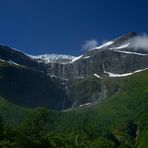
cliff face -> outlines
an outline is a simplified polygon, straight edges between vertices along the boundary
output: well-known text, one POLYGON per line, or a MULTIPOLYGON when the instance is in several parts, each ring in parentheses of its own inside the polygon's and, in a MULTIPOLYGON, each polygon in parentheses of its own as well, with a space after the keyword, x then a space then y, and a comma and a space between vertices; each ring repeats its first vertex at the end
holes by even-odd
POLYGON ((136 33, 128 33, 128 34, 114 40, 99 47, 97 47, 88 51, 82 55, 76 61, 67 63, 51 63, 45 64, 46 69, 48 74, 54 76, 64 79, 75 79, 89 76, 96 73, 101 76, 103 76, 105 71, 109 71, 108 72, 121 74, 122 73, 127 73, 132 72, 136 70, 143 69, 148 67, 148 56, 147 52, 142 49, 135 50, 131 45, 133 39, 138 36, 137 35, 136 33))
POLYGON ((82 58, 77 61, 76 61, 73 63, 68 64, 52 63, 46 64, 47 73, 48 73, 51 75, 57 76, 57 77, 65 79, 72 79, 77 78, 86 77, 93 74, 97 73, 98 75, 103 76, 104 75, 104 71, 108 71, 114 73, 127 73, 132 72, 139 69, 143 69, 148 67, 148 57, 147 55, 129 54, 114 51, 110 50, 102 50, 104 51, 99 51, 95 53, 96 54, 90 56, 88 55, 83 56, 82 58))
MULTIPOLYGON (((114 74, 122 74, 131 73, 138 70, 148 68, 148 52, 142 48, 136 49, 130 45, 134 44, 132 42, 137 35, 136 33, 129 33, 129 34, 108 42, 98 47, 91 49, 82 55, 78 57, 69 56, 65 55, 54 55, 56 54, 48 55, 49 54, 43 55, 37 57, 33 56, 29 56, 19 51, 10 48, 5 46, 0 46, 0 61, 3 61, 10 66, 13 65, 12 69, 4 75, 8 74, 8 83, 11 76, 14 83, 18 83, 16 89, 23 88, 21 84, 26 84, 25 87, 26 92, 24 91, 28 95, 23 99, 24 93, 21 98, 15 89, 16 92, 13 99, 10 95, 7 99, 12 98, 11 101, 16 100, 17 104, 20 101, 19 98, 26 100, 30 98, 27 103, 21 102, 24 105, 28 105, 32 98, 32 106, 40 106, 40 104, 45 104, 47 103, 50 108, 59 109, 63 109, 82 105, 94 102, 99 101, 105 98, 111 93, 118 92, 118 83, 107 82, 110 73, 114 74), (17 65, 21 72, 17 73, 14 65, 17 65), (36 73, 43 73, 38 76, 36 76, 36 73), (30 70, 24 71, 28 66, 30 70), (21 78, 27 77, 26 80, 21 78), (32 91, 27 88, 32 88, 32 91), (42 90, 41 94, 39 92, 42 90)), ((4 86, 1 81, 1 90, 0 94, 10 92, 10 89, 6 87, 3 91, 2 88, 4 86)))
POLYGON ((35 69, 39 71, 44 71, 44 72, 52 77, 54 76, 63 79, 78 79, 83 77, 87 77, 96 73, 100 76, 104 76, 106 71, 113 73, 117 73, 119 74, 132 72, 136 70, 143 69, 148 67, 148 53, 142 49, 138 49, 136 50, 129 44, 132 44, 132 40, 136 37, 137 37, 137 34, 133 32, 134 33, 129 33, 125 35, 111 41, 88 51, 79 57, 76 57, 64 55, 53 55, 55 54, 48 55, 44 55, 37 57, 32 58, 33 56, 32 57, 25 54, 19 51, 10 48, 5 46, 0 46, 0 59, 10 62, 14 62, 18 64, 22 65, 35 69))

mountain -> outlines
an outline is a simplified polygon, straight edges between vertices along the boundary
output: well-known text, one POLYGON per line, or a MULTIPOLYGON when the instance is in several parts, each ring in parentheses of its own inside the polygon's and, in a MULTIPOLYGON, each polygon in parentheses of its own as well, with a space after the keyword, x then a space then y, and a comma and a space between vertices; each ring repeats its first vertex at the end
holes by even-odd
POLYGON ((135 49, 135 41, 139 36, 139 34, 132 32, 89 50, 82 55, 77 57, 66 55, 62 55, 48 54, 36 56, 32 56, 12 48, 4 46, 0 46, 0 132, 0 147, 13 147, 17 148, 22 147, 62 147, 67 148, 72 147, 92 148, 96 147, 117 148, 135 148, 147 148, 148 126, 147 127, 148 117, 148 110, 147 108, 148 102, 147 98, 148 94, 148 55, 147 50, 142 46, 135 49))
POLYGON ((33 60, 28 56, 24 53, 16 49, 1 45, 0 46, 0 59, 7 61, 13 62, 19 64, 19 65, 23 65, 31 68, 39 70, 44 70, 40 67, 42 66, 37 62, 33 60))
POLYGON ((59 85, 43 72, 38 71, 34 69, 24 66, 8 62, 1 60, 0 61, 0 96, 4 98, 13 103, 21 106, 32 107, 46 106, 52 109, 55 109, 60 110, 64 108, 68 105, 68 101, 63 89, 62 89, 60 85, 59 85))
POLYGON ((139 69, 143 69, 148 67, 148 55, 146 50, 142 49, 138 50, 138 51, 133 48, 132 45, 132 39, 133 39, 139 35, 135 33, 128 33, 128 34, 121 37, 108 42, 98 47, 91 49, 82 55, 81 55, 73 60, 66 63, 56 62, 47 63, 45 64, 46 70, 49 75, 53 75, 56 77, 64 79, 74 79, 78 78, 87 77, 96 74, 103 77, 107 75, 106 74, 105 71, 118 74, 129 73, 135 71, 139 69))
MULTIPOLYGON (((140 35, 134 32, 132 32, 112 40, 104 44, 89 50, 82 55, 76 57, 69 61, 65 63, 58 62, 58 60, 46 63, 44 62, 47 73, 52 77, 62 80, 65 87, 66 94, 71 102, 72 102, 71 106, 74 107, 82 105, 87 106, 87 104, 91 104, 93 102, 97 102, 104 99, 112 92, 116 92, 118 89, 113 90, 104 83, 104 79, 108 77, 123 77, 131 75, 138 72, 146 70, 148 67, 148 55, 147 50, 143 49, 135 49, 132 44, 135 39, 140 35)), ((51 56, 47 61, 50 61, 51 56)))
MULTIPOLYGON (((14 100, 18 103, 27 106, 30 104, 30 106, 39 106, 43 104, 39 101, 44 95, 44 100, 49 99, 49 103, 52 99, 52 103, 48 105, 50 108, 59 109, 81 106, 97 102, 104 99, 112 92, 118 91, 110 89, 103 81, 108 77, 124 77, 142 71, 146 70, 148 67, 148 55, 147 50, 141 48, 136 50, 133 45, 134 40, 140 35, 136 33, 132 32, 112 40, 99 46, 89 50, 82 55, 76 57, 68 55, 48 54, 35 56, 29 55, 14 49, 4 46, 0 46, 0 58, 5 61, 9 65, 16 65, 11 67, 10 73, 13 72, 11 76, 8 76, 9 79, 13 79, 19 88, 22 84, 21 80, 16 81, 16 75, 20 75, 18 76, 21 77, 27 76, 27 80, 30 86, 26 87, 35 87, 35 82, 39 82, 38 77, 35 75, 40 73, 41 77, 45 77, 41 80, 41 84, 43 84, 46 78, 50 86, 55 82, 54 86, 55 90, 51 90, 51 86, 48 87, 47 92, 36 95, 39 93, 27 93, 28 89, 26 89, 27 95, 22 94, 23 99, 19 102, 20 95, 16 90, 14 99, 9 94, 8 100, 10 97, 12 102, 14 100), (62 94, 58 99, 60 103, 58 106, 56 100, 54 103, 54 98, 58 98, 56 93, 50 94, 48 90, 56 92, 56 88, 59 88, 57 92, 61 92, 62 94), (14 74, 17 70, 14 68, 22 66, 20 74, 14 74), (31 100, 27 103, 23 103, 30 98, 38 100, 31 100), (65 106, 63 108, 63 102, 65 102, 65 106), (31 75, 33 70, 34 75, 35 76, 31 75), (27 68, 27 74, 25 73, 27 68)), ((43 87, 38 84, 38 88, 32 90, 37 92, 43 87)), ((7 87, 7 92, 11 91, 7 87)), ((3 88, 0 92, 3 93, 3 88)), ((9 82, 3 82, 7 84, 9 82)), ((25 82, 22 83, 26 84, 25 82)))
POLYGON ((52 144, 57 147, 76 147, 77 143, 75 143, 76 138, 79 145, 83 148, 87 147, 89 148, 98 147, 103 146, 101 147, 111 148, 128 147, 147 148, 147 140, 148 128, 147 124, 148 118, 148 112, 147 107, 148 103, 147 96, 147 92, 148 70, 147 70, 125 77, 120 77, 108 78, 103 81, 108 87, 108 89, 112 90, 109 96, 98 103, 92 104, 86 104, 70 110, 66 110, 62 112, 51 111, 44 108, 33 109, 31 108, 23 108, 10 103, 4 99, 0 98, 0 110, 6 123, 10 124, 16 127, 19 125, 19 128, 14 128, 15 132, 12 134, 9 127, 9 132, 5 132, 5 139, 13 139, 7 145, 14 142, 24 146, 33 145, 32 147, 37 147, 36 144, 40 146, 45 144, 49 145, 52 144))
MULTIPOLYGON (((147 148, 147 142, 146 142, 148 131, 147 127, 148 115, 147 104, 148 106, 147 94, 148 70, 138 73, 125 77, 120 77, 108 78, 104 80, 108 90, 110 90, 110 94, 104 99, 98 103, 82 104, 85 106, 80 106, 70 111, 66 111, 66 113, 63 113, 63 116, 58 116, 57 119, 58 123, 54 126, 56 129, 70 132, 74 130, 78 131, 83 129, 83 127, 85 132, 85 127, 89 128, 87 132, 90 134, 89 131, 90 128, 93 128, 92 125, 94 125, 94 133, 97 131, 97 134, 103 135, 109 137, 105 133, 111 130, 115 137, 121 142, 125 141, 129 144, 128 139, 129 130, 126 126, 127 123, 132 121, 136 124, 137 128, 134 129, 136 134, 135 139, 135 143, 137 140, 137 148, 147 148)), ((130 143, 128 147, 132 147, 130 143)), ((124 145, 123 148, 127 146, 124 145)), ((131 133, 134 134, 134 131, 131 133)), ((87 93, 87 91, 84 92, 87 93)))

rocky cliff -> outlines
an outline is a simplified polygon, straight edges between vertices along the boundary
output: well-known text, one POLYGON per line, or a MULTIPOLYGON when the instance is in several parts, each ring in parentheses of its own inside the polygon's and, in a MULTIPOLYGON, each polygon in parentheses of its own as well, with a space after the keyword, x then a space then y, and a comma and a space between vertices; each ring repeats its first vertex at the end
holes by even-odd
POLYGON ((145 52, 141 49, 137 51, 131 46, 130 45, 133 39, 137 36, 139 36, 135 33, 128 33, 128 34, 116 39, 109 42, 111 44, 105 44, 100 46, 93 49, 91 49, 79 57, 73 62, 71 61, 67 63, 62 63, 58 62, 54 63, 46 63, 45 66, 49 75, 57 77, 64 79, 76 79, 84 77, 87 77, 96 73, 97 74, 104 77, 105 73, 104 72, 106 71, 119 74, 132 72, 137 70, 139 69, 143 69, 148 67, 148 55, 146 50, 145 52))

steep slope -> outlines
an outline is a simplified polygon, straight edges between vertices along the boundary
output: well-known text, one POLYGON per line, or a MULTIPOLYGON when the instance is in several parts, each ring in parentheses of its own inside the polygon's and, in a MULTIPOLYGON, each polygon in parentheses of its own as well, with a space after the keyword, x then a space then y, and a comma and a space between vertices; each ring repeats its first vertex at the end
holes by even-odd
POLYGON ((103 88, 103 84, 102 81, 97 78, 93 76, 87 78, 85 78, 69 81, 67 85, 67 94, 68 98, 70 98, 73 103, 72 107, 81 106, 92 103, 92 102, 99 101, 99 99, 103 99, 105 96, 103 88))
POLYGON ((60 78, 67 79, 73 79, 91 76, 91 75, 96 74, 97 74, 101 76, 107 75, 103 72, 105 71, 109 71, 108 72, 121 74, 123 73, 127 73, 135 71, 139 69, 143 69, 148 67, 148 55, 147 51, 143 49, 137 49, 136 51, 132 45, 134 39, 139 36, 138 34, 134 33, 129 33, 121 37, 108 42, 98 47, 91 49, 71 62, 65 63, 52 62, 44 65, 46 65, 47 73, 48 71, 49 75, 53 75, 60 78))
MULTIPOLYGON (((105 134, 105 131, 112 132, 118 139, 120 134, 120 139, 124 139, 124 131, 123 133, 118 130, 123 128, 120 128, 129 122, 129 121, 134 123, 138 126, 137 135, 137 141, 138 147, 146 147, 147 143, 146 141, 147 137, 147 127, 148 107, 147 109, 148 101, 147 96, 148 96, 147 92, 148 86, 148 69, 147 71, 141 72, 127 77, 117 78, 107 78, 105 81, 106 85, 110 88, 116 88, 116 84, 118 84, 118 89, 120 90, 110 94, 106 99, 101 101, 95 105, 96 104, 94 104, 87 106, 79 107, 71 111, 62 113, 62 117, 61 115, 57 117, 58 124, 55 125, 57 131, 58 130, 67 131, 80 130, 84 128, 84 127, 88 127, 93 125, 97 128, 95 129, 101 134, 99 135, 105 134)), ((128 137, 125 137, 126 141, 128 137)))
POLYGON ((39 63, 33 60, 28 56, 22 52, 16 49, 11 48, 3 45, 0 45, 0 59, 7 61, 13 62, 18 64, 26 66, 32 68, 39 70, 42 70, 43 72, 44 69, 41 63, 39 63))
MULTIPOLYGON (((82 55, 78 57, 69 56, 67 55, 47 54, 39 56, 33 56, 27 55, 21 52, 5 46, 0 46, 0 55, 1 59, 7 61, 8 64, 17 66, 22 65, 29 67, 34 69, 35 73, 41 73, 38 71, 43 71, 42 74, 44 78, 48 75, 52 80, 56 87, 62 89, 65 100, 64 103, 69 105, 67 107, 73 107, 86 105, 97 102, 107 97, 110 93, 118 90, 114 90, 108 89, 103 80, 107 77, 114 77, 127 76, 138 70, 142 70, 148 68, 148 56, 147 51, 141 50, 143 49, 135 50, 131 45, 134 39, 139 35, 133 32, 120 37, 95 48, 91 49, 82 55)), ((53 91, 51 86, 47 88, 42 88, 42 86, 38 85, 38 91, 36 97, 41 99, 44 89, 49 90, 49 93, 53 91), (40 89, 43 91, 42 93, 38 94, 40 89)), ((28 75, 27 79, 29 80, 35 78, 37 79, 37 75, 34 77, 31 73, 29 79, 29 71, 26 75, 26 70, 24 73, 24 68, 19 71, 20 77, 28 75)), ((15 77, 17 72, 14 68, 7 68, 7 71, 11 71, 8 73, 12 73, 13 77, 15 77)), ((22 82, 22 80, 17 78, 18 87, 22 87, 22 83, 26 84, 26 82, 22 82)), ((42 105, 41 101, 30 100, 35 104, 42 105)), ((37 82, 31 83, 33 88, 39 83, 39 79, 37 82)), ((30 93, 32 99, 36 96, 32 94, 34 93, 30 93)), ((11 79, 12 75, 7 75, 8 79, 11 79)), ((25 87, 21 90, 26 89, 26 93, 29 89, 25 87)), ((56 92, 53 96, 57 99, 56 92)), ((19 104, 19 99, 15 102, 19 104)), ((45 96, 50 94, 44 93, 45 96)), ((56 100, 55 102, 51 102, 56 105, 56 100)), ((22 93, 22 97, 26 94, 22 93)), ((11 90, 5 89, 9 92, 11 90)), ((13 94, 11 91, 9 94, 13 94)), ((11 101, 14 99, 13 96, 11 101)), ((62 107, 59 108, 62 109, 62 107)))
POLYGON ((82 55, 78 57, 69 56, 67 55, 47 54, 39 56, 33 56, 27 55, 21 52, 5 46, 0 46, 0 58, 6 62, 9 66, 1 69, 4 76, 7 76, 7 80, 3 78, 1 82, 3 88, 1 91, 2 97, 11 99, 12 102, 24 105, 34 104, 36 106, 49 104, 46 99, 50 96, 50 102, 52 100, 55 107, 49 105, 49 107, 56 109, 60 109, 69 107, 73 107, 86 105, 97 102, 105 98, 112 92, 118 91, 118 89, 114 90, 108 89, 104 82, 105 82, 106 77, 114 77, 127 76, 138 70, 148 69, 148 56, 147 52, 142 50, 143 49, 135 50, 131 45, 134 39, 139 35, 133 32, 134 33, 130 33, 108 42, 98 47, 91 49, 82 55), (56 93, 56 89, 53 90, 52 83, 54 88, 58 88, 62 91, 58 97, 56 93), (56 97, 59 102, 63 102, 65 107, 61 107, 62 105, 55 106, 57 105, 56 97), (45 83, 44 86, 40 85, 39 84, 41 80, 41 84, 45 83), (44 102, 42 105, 42 97, 44 97, 44 102), (35 87, 37 88, 36 93, 30 91, 35 91, 35 87), (17 100, 12 94, 17 95, 17 100), (29 97, 29 102, 24 98, 29 97), (16 90, 13 92, 12 86, 16 90), (9 97, 7 97, 8 93, 5 92, 9 92, 9 97), (27 85, 22 87, 22 84, 27 85), (13 81, 11 85, 11 78, 13 81), (19 99, 21 96, 22 100, 19 99), (23 77, 25 79, 20 79, 23 77), (23 92, 25 89, 25 93, 23 92))
POLYGON ((46 125, 52 132, 69 133, 76 134, 74 138, 75 140, 80 141, 86 140, 88 135, 92 138, 93 137, 103 137, 107 138, 116 144, 116 147, 132 147, 136 146, 139 148, 147 147, 147 136, 148 108, 147 110, 148 102, 148 57, 147 52, 142 50, 134 51, 128 42, 131 38, 137 36, 133 33, 127 35, 95 48, 80 56, 64 63, 59 60, 47 63, 39 63, 31 59, 26 55, 23 54, 25 63, 20 63, 22 55, 16 55, 16 59, 10 54, 13 50, 5 53, 0 51, 1 58, 0 63, 0 112, 7 123, 12 123, 12 125, 20 125, 24 118, 32 113, 36 114, 36 107, 45 106, 51 109, 63 110, 63 112, 52 111, 47 114, 49 118, 53 118, 46 125), (79 139, 81 134, 82 135, 86 132, 88 134, 84 139, 79 139), (47 70, 41 72, 41 68, 45 68, 47 70), (26 58, 32 61, 30 62, 26 62, 26 58), (37 66, 31 65, 32 62, 38 65, 37 66), (17 62, 17 58, 21 58, 17 62))
MULTIPOLYGON (((82 135, 86 136, 85 133, 86 131, 89 136, 103 137, 107 138, 118 144, 116 147, 122 146, 123 147, 127 147, 137 146, 138 148, 142 148, 147 146, 147 126, 148 108, 147 110, 148 100, 147 98, 148 94, 148 70, 140 72, 127 77, 113 78, 106 78, 104 81, 107 87, 114 90, 119 89, 118 91, 112 91, 109 96, 105 99, 100 101, 99 103, 88 106, 80 106, 71 111, 59 112, 51 112, 47 115, 51 118, 52 114, 52 123, 50 120, 48 124, 51 128, 51 132, 61 132, 65 134, 68 133, 75 133, 78 137, 78 142, 83 141, 83 139, 85 143, 85 138, 81 139, 82 135)), ((12 123, 20 123, 25 116, 28 116, 29 110, 28 113, 22 109, 15 107, 15 109, 23 113, 20 115, 16 112, 11 112, 11 117, 12 123), (21 117, 19 120, 15 120, 17 115, 21 117)), ((5 108, 8 104, 1 101, 0 108, 0 113, 5 113, 5 116, 9 117, 10 113, 8 107, 7 110, 5 108)), ((9 106, 11 108, 13 105, 9 103, 9 106)), ((6 117, 5 120, 9 120, 6 117)))
POLYGON ((45 73, 41 72, 25 67, 21 65, 12 64, 8 63, 10 62, 0 61, 0 96, 6 99, 15 104, 17 104, 23 106, 35 107, 40 106, 46 106, 52 109, 61 109, 65 108, 69 106, 68 101, 63 89, 55 82, 48 77, 45 73))

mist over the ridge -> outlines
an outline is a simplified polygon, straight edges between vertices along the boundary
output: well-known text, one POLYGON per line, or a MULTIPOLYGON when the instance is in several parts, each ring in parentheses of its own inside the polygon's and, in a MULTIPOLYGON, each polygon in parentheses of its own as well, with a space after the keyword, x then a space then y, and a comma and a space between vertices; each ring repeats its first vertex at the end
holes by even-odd
POLYGON ((130 48, 131 47, 135 49, 135 50, 140 49, 148 50, 148 35, 146 34, 141 35, 137 36, 132 39, 128 39, 130 40, 127 42, 131 42, 130 48))

